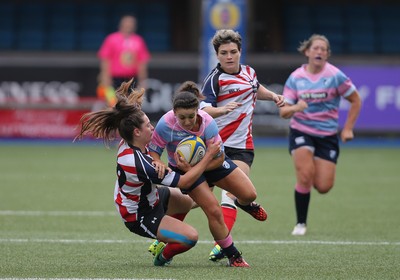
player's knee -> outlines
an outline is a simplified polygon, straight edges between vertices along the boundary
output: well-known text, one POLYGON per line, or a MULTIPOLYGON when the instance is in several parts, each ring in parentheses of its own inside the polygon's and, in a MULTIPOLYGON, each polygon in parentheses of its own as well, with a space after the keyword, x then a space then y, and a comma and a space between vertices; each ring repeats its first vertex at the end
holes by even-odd
POLYGON ((189 247, 194 247, 198 241, 198 233, 194 228, 189 232, 188 232, 187 236, 187 240, 186 245, 191 246, 189 247))
POLYGON ((319 185, 315 184, 314 187, 320 194, 325 194, 327 193, 332 189, 333 185, 319 185))
POLYGON ((244 205, 248 204, 256 200, 257 196, 257 193, 255 187, 251 188, 246 188, 246 190, 239 194, 237 197, 239 201, 240 202, 244 205))
POLYGON ((214 204, 216 205, 210 205, 205 209, 203 209, 208 219, 210 220, 210 219, 218 221, 219 220, 223 220, 223 216, 221 208, 219 204, 214 204))
POLYGON ((250 192, 248 195, 247 200, 251 202, 255 201, 257 197, 257 195, 256 191, 252 191, 254 192, 250 192))

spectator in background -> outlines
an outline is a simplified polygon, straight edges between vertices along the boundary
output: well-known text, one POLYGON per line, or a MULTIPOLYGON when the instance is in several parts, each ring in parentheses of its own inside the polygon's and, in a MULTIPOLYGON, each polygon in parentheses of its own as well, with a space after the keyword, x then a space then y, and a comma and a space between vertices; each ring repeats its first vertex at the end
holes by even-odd
POLYGON ((112 107, 115 103, 116 99, 114 89, 118 88, 122 83, 128 81, 133 78, 136 84, 134 88, 146 88, 145 81, 148 76, 148 62, 151 57, 144 39, 140 35, 136 34, 136 18, 131 15, 126 15, 121 18, 118 31, 108 35, 103 42, 98 52, 98 56, 100 60, 100 72, 98 93, 99 97, 105 98, 112 107))
POLYGON ((327 61, 331 51, 328 39, 322 35, 315 34, 300 44, 298 51, 308 58, 308 62, 295 70, 286 81, 283 94, 286 99, 286 105, 280 109, 280 116, 284 118, 291 118, 289 138, 289 151, 293 160, 296 174, 295 197, 295 205, 297 216, 297 223, 293 230, 291 235, 305 235, 307 228, 307 216, 312 186, 321 194, 328 193, 334 184, 336 165, 339 156, 338 123, 338 114, 339 104, 342 97, 350 102, 350 107, 346 121, 340 135, 342 143, 353 139, 353 129, 361 108, 361 100, 355 86, 345 74, 327 61))

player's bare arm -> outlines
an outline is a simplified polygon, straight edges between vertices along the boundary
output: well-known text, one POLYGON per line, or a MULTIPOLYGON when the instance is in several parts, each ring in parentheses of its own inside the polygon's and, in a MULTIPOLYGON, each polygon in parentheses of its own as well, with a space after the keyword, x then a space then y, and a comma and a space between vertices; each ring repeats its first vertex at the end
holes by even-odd
POLYGON ((307 103, 303 100, 299 100, 296 104, 292 105, 286 103, 285 105, 279 108, 279 111, 280 117, 287 119, 293 116, 294 113, 299 112, 304 110, 308 107, 307 103))

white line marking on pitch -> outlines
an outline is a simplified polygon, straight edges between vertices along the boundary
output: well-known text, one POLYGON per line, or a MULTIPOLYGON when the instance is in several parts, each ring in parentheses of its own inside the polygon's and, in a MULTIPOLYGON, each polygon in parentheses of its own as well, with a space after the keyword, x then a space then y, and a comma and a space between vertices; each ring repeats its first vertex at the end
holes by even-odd
POLYGON ((117 216, 117 212, 115 211, 24 211, 4 210, 0 210, 0 216, 117 216))
POLYGON ((0 278, 0 280, 175 280, 171 278, 127 278, 0 278))
MULTIPOLYGON (((234 243, 247 244, 304 244, 327 245, 351 245, 374 246, 380 246, 384 245, 393 246, 399 246, 400 242, 388 242, 384 241, 380 242, 356 241, 328 241, 306 240, 244 240, 242 241, 238 240, 234 243)), ((108 239, 100 240, 74 239, 48 239, 22 238, 18 239, 14 238, 1 238, 0 243, 68 243, 72 244, 77 243, 100 243, 107 244, 124 243, 122 244, 131 243, 147 243, 152 241, 145 239, 143 240, 106 240, 108 239)), ((197 243, 208 244, 214 243, 212 241, 201 241, 201 240, 197 243)))

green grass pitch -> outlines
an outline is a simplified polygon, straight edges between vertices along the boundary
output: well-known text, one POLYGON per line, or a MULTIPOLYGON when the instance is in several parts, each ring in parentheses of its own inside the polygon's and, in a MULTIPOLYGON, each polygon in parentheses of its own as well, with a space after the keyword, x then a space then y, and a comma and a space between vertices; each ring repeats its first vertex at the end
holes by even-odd
MULTIPOLYGON (((257 147, 251 177, 258 190, 258 201, 266 208, 269 215, 267 222, 254 221, 248 214, 240 212, 233 233, 235 243, 251 266, 249 269, 230 268, 208 261, 208 255, 213 245, 204 215, 200 209, 193 209, 185 220, 198 229, 200 242, 193 249, 181 255, 176 256, 169 267, 153 267, 152 257, 147 251, 150 240, 133 235, 125 228, 116 212, 113 202, 113 189, 115 177, 115 148, 108 150, 100 143, 90 145, 77 143, 69 145, 0 144, 0 278, 118 278, 141 279, 367 279, 400 279, 400 149, 369 147, 358 148, 342 145, 335 186, 329 194, 321 195, 312 191, 307 236, 294 238, 290 234, 295 222, 293 197, 294 173, 291 160, 285 147, 257 147)), ((214 189, 215 194, 219 197, 220 189, 214 189)))

